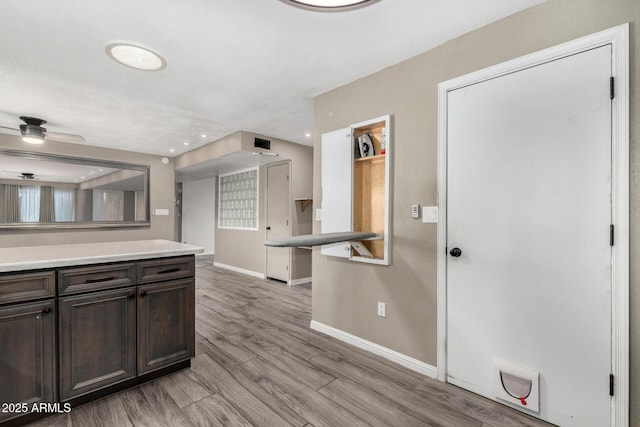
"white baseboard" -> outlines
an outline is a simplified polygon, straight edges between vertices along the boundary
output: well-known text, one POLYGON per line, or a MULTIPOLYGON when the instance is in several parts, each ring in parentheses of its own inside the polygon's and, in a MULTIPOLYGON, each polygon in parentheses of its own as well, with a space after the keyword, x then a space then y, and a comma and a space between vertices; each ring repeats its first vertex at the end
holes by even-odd
POLYGON ((309 328, 325 334, 359 348, 368 351, 405 367, 411 370, 432 378, 437 378, 437 368, 424 362, 369 341, 330 326, 312 320, 309 328))
POLYGON ((262 279, 266 278, 264 274, 256 272, 225 264, 217 262, 214 261, 213 266, 229 270, 247 275, 258 278, 262 279))
POLYGON ((312 277, 305 277, 307 278, 293 279, 288 282, 288 284, 291 286, 300 285, 313 282, 312 281, 312 277))
POLYGON ((215 255, 214 252, 201 252, 203 253, 195 254, 196 258, 206 256, 213 256, 215 255))

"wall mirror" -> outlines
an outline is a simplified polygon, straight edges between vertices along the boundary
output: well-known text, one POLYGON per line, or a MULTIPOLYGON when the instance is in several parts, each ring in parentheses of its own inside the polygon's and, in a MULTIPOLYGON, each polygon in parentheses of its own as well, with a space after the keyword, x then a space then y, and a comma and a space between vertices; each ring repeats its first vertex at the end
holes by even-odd
POLYGON ((0 228, 86 228, 150 226, 149 198, 149 166, 57 155, 8 150, 0 150, 0 228))

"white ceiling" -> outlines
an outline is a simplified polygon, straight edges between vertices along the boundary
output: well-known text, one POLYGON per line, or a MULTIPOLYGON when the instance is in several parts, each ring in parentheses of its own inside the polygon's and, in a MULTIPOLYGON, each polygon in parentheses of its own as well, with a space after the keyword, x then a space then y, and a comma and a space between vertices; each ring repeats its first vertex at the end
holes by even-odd
POLYGON ((313 100, 315 96, 425 51, 446 41, 543 1, 539 0, 381 0, 358 10, 324 13, 293 7, 280 0, 1 0, 0 5, 0 126, 18 127, 20 114, 47 119, 49 131, 80 134, 86 138, 86 144, 170 156, 176 155, 239 130, 244 130, 309 145, 313 139, 304 135, 312 130, 313 100), (116 63, 105 54, 104 46, 113 41, 128 41, 146 46, 162 54, 167 61, 166 69, 155 72, 138 71, 116 63))
POLYGON ((70 163, 43 159, 26 158, 17 156, 0 154, 0 179, 16 180, 21 179, 21 173, 30 173, 34 174, 34 180, 41 181, 67 183, 77 184, 95 179, 102 176, 115 172, 117 169, 101 166, 70 163))

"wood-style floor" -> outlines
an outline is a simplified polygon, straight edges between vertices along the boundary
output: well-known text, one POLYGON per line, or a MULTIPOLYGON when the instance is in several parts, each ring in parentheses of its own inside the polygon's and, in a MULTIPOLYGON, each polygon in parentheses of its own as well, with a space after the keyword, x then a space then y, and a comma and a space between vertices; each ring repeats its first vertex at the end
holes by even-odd
POLYGON ((293 287, 277 282, 257 279, 214 267, 206 260, 199 260, 196 271, 196 354, 192 367, 140 386, 73 409, 70 413, 47 418, 33 425, 82 427, 91 426, 323 426, 447 426, 456 427, 547 426, 547 424, 453 386, 427 378, 393 363, 309 329, 311 317, 311 288, 302 286, 293 287))

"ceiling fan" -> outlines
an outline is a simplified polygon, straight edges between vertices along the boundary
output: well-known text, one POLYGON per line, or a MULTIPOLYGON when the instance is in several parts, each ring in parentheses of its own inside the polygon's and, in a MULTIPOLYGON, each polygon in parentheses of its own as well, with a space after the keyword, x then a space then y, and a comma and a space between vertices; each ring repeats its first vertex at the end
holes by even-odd
POLYGON ((46 140, 75 143, 81 143, 85 141, 84 137, 74 134, 53 132, 49 132, 42 126, 47 123, 47 121, 39 118, 24 116, 19 117, 25 123, 20 125, 18 129, 4 126, 0 126, 1 128, 20 132, 24 142, 35 144, 41 144, 46 140))
POLYGON ((1 170, 0 177, 7 179, 14 179, 18 178, 27 181, 41 181, 44 179, 55 179, 56 177, 51 175, 47 176, 48 175, 43 175, 39 173, 37 174, 33 172, 27 172, 7 170, 1 170))

